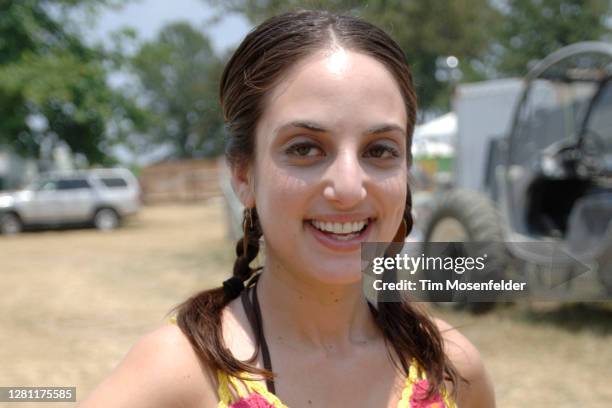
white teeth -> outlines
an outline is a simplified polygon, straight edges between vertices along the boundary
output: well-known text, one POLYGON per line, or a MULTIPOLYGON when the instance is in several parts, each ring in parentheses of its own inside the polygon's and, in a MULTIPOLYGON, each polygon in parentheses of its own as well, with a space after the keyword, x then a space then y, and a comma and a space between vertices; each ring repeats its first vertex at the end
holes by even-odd
POLYGON ((357 232, 363 229, 363 228, 367 223, 367 221, 351 222, 344 223, 334 222, 336 223, 328 222, 324 222, 316 220, 312 220, 311 223, 313 226, 322 231, 331 232, 335 234, 348 234, 357 232))

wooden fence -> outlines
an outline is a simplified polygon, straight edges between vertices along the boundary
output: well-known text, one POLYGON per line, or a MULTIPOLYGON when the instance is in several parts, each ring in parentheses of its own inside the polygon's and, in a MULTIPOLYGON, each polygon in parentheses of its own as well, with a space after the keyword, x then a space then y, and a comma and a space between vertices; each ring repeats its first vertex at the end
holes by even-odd
POLYGON ((191 160, 168 161, 145 167, 139 178, 143 194, 144 203, 177 202, 194 202, 217 196, 223 196, 219 183, 219 166, 216 160, 193 159, 191 160))

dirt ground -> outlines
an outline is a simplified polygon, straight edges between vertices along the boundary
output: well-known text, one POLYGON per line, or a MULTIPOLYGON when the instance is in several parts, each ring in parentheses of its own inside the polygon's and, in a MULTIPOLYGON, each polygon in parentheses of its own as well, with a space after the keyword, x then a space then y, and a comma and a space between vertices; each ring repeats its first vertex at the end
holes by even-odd
MULTIPOLYGON (((0 386, 77 386, 77 399, 82 398, 112 370, 139 336, 163 323, 167 312, 175 305, 199 289, 220 283, 228 273, 232 260, 232 243, 225 237, 223 202, 211 200, 203 204, 148 207, 122 229, 109 233, 102 233, 92 229, 24 233, 15 237, 0 237, 0 345, 0 386)), ((584 305, 506 306, 489 315, 475 317, 463 313, 444 311, 437 313, 462 331, 479 349, 494 381, 499 407, 609 407, 612 403, 612 310, 601 305, 584 305)), ((18 407, 42 405, 22 403, 18 407)), ((0 407, 16 406, 0 403, 0 407)), ((62 406, 54 403, 44 406, 62 406)))

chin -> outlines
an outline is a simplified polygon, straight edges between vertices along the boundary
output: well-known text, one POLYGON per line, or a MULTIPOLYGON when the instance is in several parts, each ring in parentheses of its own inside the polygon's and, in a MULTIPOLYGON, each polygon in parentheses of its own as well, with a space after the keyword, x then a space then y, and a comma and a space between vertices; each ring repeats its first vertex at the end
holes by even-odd
POLYGON ((317 269, 313 271, 310 271, 309 275, 320 283, 332 285, 353 285, 361 282, 362 278, 361 267, 361 263, 359 259, 357 261, 343 262, 335 262, 327 264, 322 262, 317 264, 317 269))

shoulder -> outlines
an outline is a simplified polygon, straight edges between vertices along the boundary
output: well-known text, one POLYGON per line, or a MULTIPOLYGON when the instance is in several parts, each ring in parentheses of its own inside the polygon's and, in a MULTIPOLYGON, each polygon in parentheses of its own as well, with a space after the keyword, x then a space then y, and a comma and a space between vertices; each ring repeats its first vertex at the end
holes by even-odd
POLYGON ((460 381, 458 390, 458 405, 479 408, 487 408, 495 406, 495 402, 493 386, 492 382, 484 366, 479 352, 473 344, 455 328, 444 321, 439 319, 434 319, 437 326, 443 337, 445 346, 445 350, 448 356, 460 374, 467 382, 460 381))
POLYGON ((94 390, 87 400, 82 403, 80 407, 89 408, 115 406, 126 407, 216 407, 216 390, 210 370, 200 363, 187 338, 177 326, 169 324, 159 328, 139 339, 113 373, 94 390))

